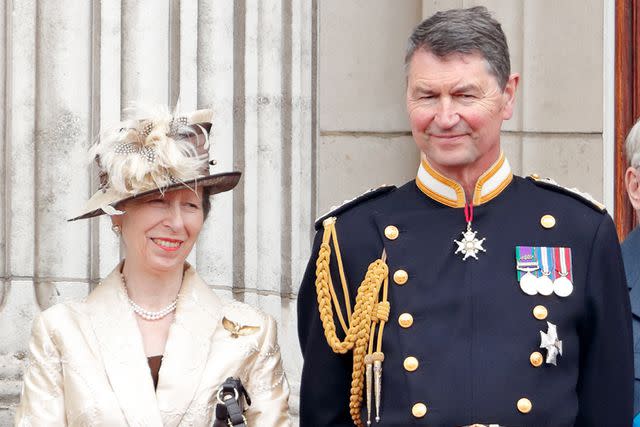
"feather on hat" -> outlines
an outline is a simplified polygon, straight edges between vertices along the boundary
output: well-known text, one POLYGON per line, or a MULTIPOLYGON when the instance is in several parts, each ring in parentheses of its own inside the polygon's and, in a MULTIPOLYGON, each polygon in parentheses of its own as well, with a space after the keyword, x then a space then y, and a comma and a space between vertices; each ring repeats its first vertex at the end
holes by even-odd
POLYGON ((72 217, 69 221, 93 217, 106 213, 111 215, 124 213, 117 209, 117 205, 127 200, 157 192, 161 193, 181 188, 209 188, 210 195, 230 190, 237 185, 241 175, 238 171, 214 174, 209 174, 209 134, 212 114, 212 110, 200 110, 184 115, 173 115, 164 107, 149 115, 144 119, 122 121, 116 128, 105 130, 89 153, 99 167, 100 187, 80 212, 72 217))

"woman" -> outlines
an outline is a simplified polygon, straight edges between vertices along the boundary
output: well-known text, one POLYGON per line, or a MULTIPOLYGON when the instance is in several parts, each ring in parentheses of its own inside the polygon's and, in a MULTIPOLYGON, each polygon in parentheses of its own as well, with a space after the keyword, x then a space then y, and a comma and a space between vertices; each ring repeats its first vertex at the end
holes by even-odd
MULTIPOLYGON (((249 426, 288 426, 288 388, 276 339, 276 325, 272 318, 245 304, 221 300, 209 289, 186 259, 197 239, 209 210, 209 195, 232 189, 241 177, 239 172, 209 175, 208 140, 211 111, 201 110, 189 115, 174 117, 167 113, 143 120, 129 121, 102 135, 92 151, 100 170, 101 187, 75 220, 109 213, 115 234, 121 237, 127 257, 81 302, 58 304, 43 312, 34 322, 30 347, 30 364, 25 374, 21 400, 16 416, 16 425, 53 426, 67 425, 116 426, 212 426, 220 387, 228 377, 239 377, 252 402, 243 413, 249 426)), ((239 392, 239 404, 247 403, 239 392)))

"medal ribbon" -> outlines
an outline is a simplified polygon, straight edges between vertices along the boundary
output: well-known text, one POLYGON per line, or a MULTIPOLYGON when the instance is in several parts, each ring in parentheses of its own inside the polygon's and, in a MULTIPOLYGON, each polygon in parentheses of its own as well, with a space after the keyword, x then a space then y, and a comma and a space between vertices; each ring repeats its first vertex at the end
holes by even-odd
POLYGON ((465 203, 464 209, 465 219, 468 225, 469 224, 472 222, 473 218, 473 204, 467 203, 465 203))
POLYGON ((559 277, 567 277, 571 281, 573 281, 571 270, 571 252, 570 248, 562 247, 556 247, 554 249, 556 257, 560 262, 559 271, 556 265, 556 270, 559 277))
POLYGON ((540 252, 540 258, 542 265, 542 275, 545 276, 550 276, 551 272, 549 265, 548 248, 546 247, 541 247, 539 248, 540 252))

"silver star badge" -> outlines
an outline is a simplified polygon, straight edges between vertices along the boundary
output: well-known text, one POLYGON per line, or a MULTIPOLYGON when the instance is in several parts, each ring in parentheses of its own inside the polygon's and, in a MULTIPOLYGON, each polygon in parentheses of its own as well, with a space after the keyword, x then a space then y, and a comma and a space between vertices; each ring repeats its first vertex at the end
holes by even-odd
POLYGON ((470 257, 477 259, 477 254, 481 251, 486 253, 486 249, 482 245, 486 238, 478 239, 476 237, 477 232, 471 229, 471 223, 468 223, 466 231, 462 232, 463 238, 459 241, 454 239, 454 241, 458 246, 454 254, 461 252, 464 256, 463 261, 470 257))
POLYGON ((548 328, 547 332, 540 331, 541 341, 540 348, 545 348, 547 351, 546 363, 556 365, 556 360, 558 355, 562 355, 562 341, 558 339, 557 328, 553 323, 547 322, 548 328))

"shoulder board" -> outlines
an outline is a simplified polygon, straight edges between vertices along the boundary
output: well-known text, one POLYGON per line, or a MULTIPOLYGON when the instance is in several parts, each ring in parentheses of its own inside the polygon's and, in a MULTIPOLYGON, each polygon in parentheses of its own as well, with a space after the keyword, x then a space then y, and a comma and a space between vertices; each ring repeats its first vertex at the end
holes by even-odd
POLYGON ((541 178, 536 174, 532 174, 527 178, 539 186, 545 188, 565 194, 566 194, 582 202, 600 212, 606 212, 606 206, 593 198, 590 194, 581 191, 576 188, 569 188, 561 186, 557 182, 550 178, 541 178))
POLYGON ((363 202, 371 199, 376 198, 393 190, 396 189, 396 186, 388 186, 384 185, 384 186, 369 190, 359 196, 349 200, 345 200, 341 205, 332 206, 329 211, 319 217, 315 222, 315 229, 318 230, 322 228, 324 220, 330 217, 336 216, 363 202))

